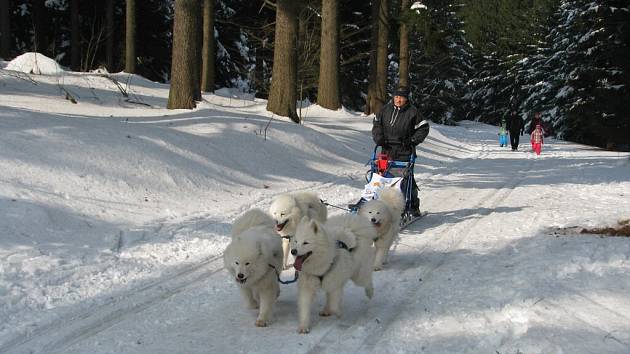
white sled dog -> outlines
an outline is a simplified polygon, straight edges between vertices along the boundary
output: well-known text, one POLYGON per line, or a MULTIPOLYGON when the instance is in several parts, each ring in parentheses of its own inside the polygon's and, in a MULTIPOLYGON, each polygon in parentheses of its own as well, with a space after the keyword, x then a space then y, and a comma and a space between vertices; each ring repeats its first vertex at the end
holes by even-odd
POLYGON ((353 214, 332 217, 324 226, 320 222, 303 217, 297 228, 295 236, 292 240, 292 247, 291 252, 295 257, 294 267, 299 271, 298 286, 298 303, 299 333, 308 333, 310 329, 310 312, 317 290, 321 288, 326 292, 326 303, 319 316, 341 315, 341 302, 345 283, 351 279, 356 285, 364 287, 367 298, 373 297, 372 270, 374 255, 373 241, 376 237, 375 229, 366 218, 353 214))
POLYGON ((301 192, 300 193, 284 194, 277 197, 271 204, 269 211, 276 224, 276 230, 282 238, 283 260, 283 269, 289 268, 288 259, 290 238, 294 236, 296 231, 297 226, 303 216, 316 220, 323 223, 327 220, 327 210, 325 206, 315 193, 301 192))
POLYGON ((251 209, 235 220, 232 229, 232 240, 225 250, 224 255, 224 264, 240 288, 242 294, 250 308, 259 308, 259 313, 254 325, 263 327, 269 324, 273 306, 279 295, 279 287, 277 277, 282 265, 282 255, 281 242, 274 230, 274 223, 271 217, 260 209, 251 209))
POLYGON ((388 253, 390 248, 400 229, 400 221, 405 202, 402 194, 398 186, 384 188, 379 194, 379 199, 370 200, 359 208, 359 214, 369 219, 376 229, 378 237, 374 243, 376 250, 376 255, 374 263, 374 270, 377 271, 383 269, 383 264, 387 264, 388 253))

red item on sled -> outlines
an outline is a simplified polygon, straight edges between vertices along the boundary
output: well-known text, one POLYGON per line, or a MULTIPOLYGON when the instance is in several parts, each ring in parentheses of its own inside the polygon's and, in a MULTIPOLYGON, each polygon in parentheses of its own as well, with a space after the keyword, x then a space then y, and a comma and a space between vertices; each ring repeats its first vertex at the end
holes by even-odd
POLYGON ((379 153, 377 156, 376 165, 378 173, 381 174, 385 172, 388 168, 388 165, 389 159, 388 155, 383 153, 379 153))

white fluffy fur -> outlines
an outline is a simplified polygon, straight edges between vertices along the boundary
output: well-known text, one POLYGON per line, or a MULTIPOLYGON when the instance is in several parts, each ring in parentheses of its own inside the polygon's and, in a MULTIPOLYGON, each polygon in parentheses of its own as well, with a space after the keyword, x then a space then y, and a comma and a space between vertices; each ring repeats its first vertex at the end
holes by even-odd
POLYGON ((382 269, 384 264, 386 264, 389 250, 394 240, 399 232, 399 226, 402 212, 404 208, 404 198, 398 187, 387 187, 380 192, 379 199, 369 201, 360 207, 359 215, 366 217, 374 226, 377 232, 378 237, 374 243, 376 250, 376 256, 374 262, 374 270, 378 271, 382 269))
POLYGON ((323 223, 327 220, 327 209, 316 194, 307 192, 301 192, 299 193, 284 194, 277 197, 271 204, 269 211, 275 222, 277 233, 284 238, 282 239, 283 259, 283 266, 286 270, 288 266, 289 240, 287 237, 291 237, 295 235, 297 225, 304 216, 323 223))
POLYGON ((374 257, 374 250, 372 243, 377 233, 368 221, 358 215, 349 214, 330 218, 325 225, 315 220, 310 220, 306 217, 301 219, 292 242, 292 254, 296 256, 295 266, 301 268, 298 283, 298 301, 299 333, 308 333, 310 329, 310 310, 317 291, 321 287, 326 293, 326 303, 319 315, 324 316, 336 315, 341 317, 341 302, 345 283, 350 279, 357 285, 363 287, 368 298, 373 297, 372 272, 372 265, 374 257), (349 249, 338 247, 337 241, 343 242, 349 249))
POLYGON ((254 325, 261 327, 269 325, 273 306, 278 296, 280 291, 277 279, 277 271, 280 271, 282 264, 282 253, 281 242, 274 230, 274 223, 270 216, 259 209, 251 209, 238 218, 234 223, 232 229, 232 240, 224 252, 224 264, 239 287, 247 303, 250 308, 259 308, 259 313, 254 325))

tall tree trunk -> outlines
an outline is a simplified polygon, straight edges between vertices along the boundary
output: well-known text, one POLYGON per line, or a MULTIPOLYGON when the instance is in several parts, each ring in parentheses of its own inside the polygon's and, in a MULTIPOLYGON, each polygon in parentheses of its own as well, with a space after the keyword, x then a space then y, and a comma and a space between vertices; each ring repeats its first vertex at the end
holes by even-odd
MULTIPOLYGON (((404 20, 400 20, 400 43, 399 66, 399 86, 409 87, 409 31, 408 26, 404 20)), ((409 0, 401 0, 401 16, 405 15, 409 9, 409 0)))
POLYGON ((367 115, 379 112, 374 110, 376 93, 377 61, 377 51, 379 28, 378 16, 380 8, 380 0, 372 0, 371 14, 372 24, 370 46, 369 68, 368 79, 368 91, 364 113, 367 115))
POLYGON ((0 57, 6 60, 10 59, 11 45, 10 15, 10 0, 0 0, 0 57))
POLYGON ((195 101, 202 101, 201 89, 202 73, 203 38, 203 2, 200 0, 196 0, 197 4, 197 10, 193 19, 194 21, 193 25, 195 29, 194 34, 194 41, 195 45, 193 73, 194 84, 194 97, 195 101))
POLYGON ((204 0, 203 21, 203 32, 202 77, 201 90, 205 92, 214 92, 215 86, 215 59, 216 55, 214 31, 215 15, 215 0, 204 0))
POLYGON ((80 46, 79 19, 79 0, 70 0, 71 14, 71 66, 72 70, 76 71, 80 71, 80 63, 81 59, 80 46))
POLYGON ((298 28, 296 47, 296 60, 297 64, 296 73, 297 76, 296 81, 296 91, 297 100, 300 104, 298 108, 298 116, 301 120, 302 115, 301 110, 303 103, 303 97, 305 81, 307 80, 308 52, 307 48, 309 39, 307 39, 309 24, 308 12, 301 10, 297 16, 298 28))
POLYGON ((114 53, 115 34, 114 23, 114 0, 106 0, 105 6, 106 6, 105 12, 106 14, 106 59, 107 71, 111 72, 115 71, 114 64, 115 60, 114 53))
POLYGON ((377 52, 376 84, 375 99, 373 109, 374 112, 379 112, 387 101, 388 55, 389 22, 388 7, 388 0, 380 0, 379 14, 378 18, 379 26, 377 52))
POLYGON ((52 56, 49 50, 49 43, 48 32, 50 31, 49 18, 45 4, 45 0, 31 0, 32 8, 32 14, 34 30, 34 50, 48 56, 52 56))
POLYGON ((319 82, 317 102, 321 106, 328 109, 336 110, 340 108, 341 104, 339 88, 339 31, 338 0, 322 0, 321 48, 320 53, 320 61, 319 82))
POLYGON ((195 33, 198 29, 196 18, 199 16, 199 0, 177 0, 175 3, 175 14, 173 34, 173 50, 171 68, 171 83, 167 108, 172 109, 191 109, 196 106, 195 99, 195 92, 199 90, 199 86, 194 85, 199 82, 194 79, 195 73, 194 65, 198 63, 195 57, 197 42, 197 36, 195 33))
POLYGON ((135 0, 126 0, 126 25, 125 66, 125 71, 128 73, 135 73, 136 65, 136 21, 135 22, 136 11, 135 0))
POLYGON ((297 62, 296 47, 298 26, 297 15, 297 7, 296 0, 278 0, 276 7, 276 16, 275 39, 273 70, 271 87, 267 106, 267 110, 279 115, 288 117, 294 122, 299 123, 299 118, 296 111, 296 92, 297 70, 297 62))

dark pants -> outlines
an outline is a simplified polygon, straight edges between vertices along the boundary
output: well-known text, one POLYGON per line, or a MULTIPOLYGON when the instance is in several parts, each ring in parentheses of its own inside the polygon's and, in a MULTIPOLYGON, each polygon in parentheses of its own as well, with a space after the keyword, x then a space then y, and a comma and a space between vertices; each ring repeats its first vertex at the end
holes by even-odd
MULTIPOLYGON (((417 191, 415 180, 413 176, 412 175, 411 182, 411 207, 410 211, 419 210, 419 206, 420 202, 418 196, 418 189, 417 191)), ((407 198, 406 193, 407 189, 407 185, 410 179, 406 178, 401 182, 401 189, 404 196, 405 194, 405 199, 407 198)))
POLYGON ((517 150, 519 143, 519 136, 518 132, 516 133, 514 133, 510 132, 510 139, 512 150, 517 150))
MULTIPOLYGON (((414 176, 412 173, 411 178, 411 194, 410 203, 411 201, 410 209, 411 211, 415 210, 419 210, 419 205, 420 203, 418 195, 418 190, 417 190, 414 176)), ((409 178, 403 178, 401 182, 401 192, 407 201, 407 186, 410 180, 409 178)), ((403 169, 390 169, 389 173, 394 177, 398 177, 402 176, 403 169)))

